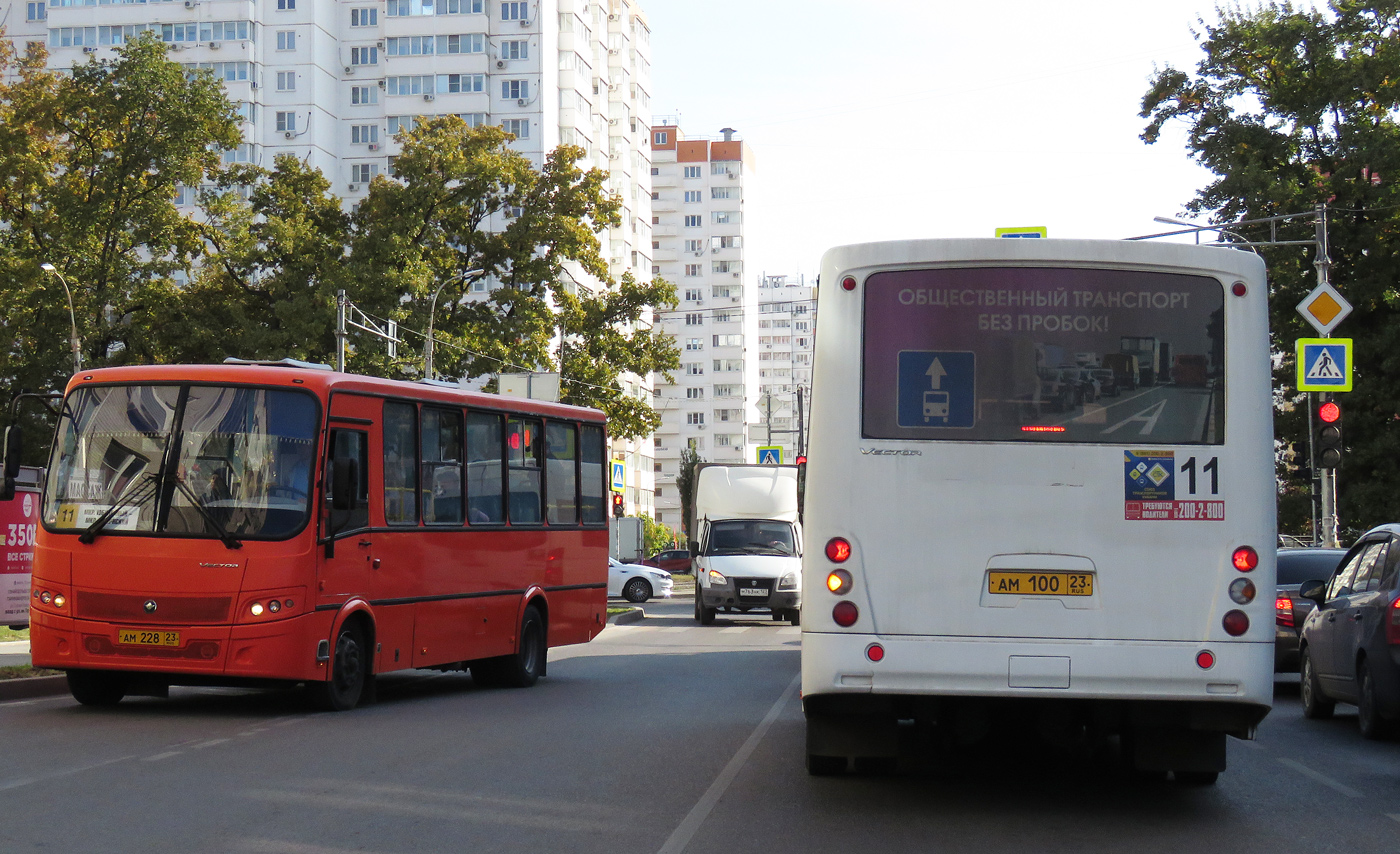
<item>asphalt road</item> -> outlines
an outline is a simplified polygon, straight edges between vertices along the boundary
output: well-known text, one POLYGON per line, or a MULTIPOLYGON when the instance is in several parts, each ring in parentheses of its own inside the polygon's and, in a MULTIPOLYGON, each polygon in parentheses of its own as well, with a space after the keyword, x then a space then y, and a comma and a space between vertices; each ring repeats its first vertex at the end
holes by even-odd
POLYGON ((1302 720, 1294 679, 1280 678, 1276 708, 1253 743, 1230 742, 1230 768, 1215 787, 1194 789, 1133 777, 1120 770, 1110 746, 1054 747, 1019 733, 954 754, 913 754, 893 777, 810 778, 803 769, 803 727, 797 692, 799 630, 754 616, 695 626, 688 599, 646 605, 646 621, 609 628, 593 644, 552 651, 549 676, 531 690, 477 690, 467 675, 416 673, 381 679, 380 703, 346 714, 311 714, 296 693, 175 688, 170 699, 133 699, 107 711, 82 708, 66 696, 0 704, 0 851, 285 854, 440 852, 1020 852, 1395 851, 1400 833, 1400 743, 1362 741, 1347 706, 1329 723, 1302 720))

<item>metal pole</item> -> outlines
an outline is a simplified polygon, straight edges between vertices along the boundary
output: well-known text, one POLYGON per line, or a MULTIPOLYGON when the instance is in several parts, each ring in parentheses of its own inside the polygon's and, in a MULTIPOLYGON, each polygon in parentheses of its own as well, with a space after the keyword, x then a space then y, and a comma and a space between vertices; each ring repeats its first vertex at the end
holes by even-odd
MULTIPOLYGON (((1338 547, 1337 535, 1338 527, 1336 482, 1335 469, 1325 469, 1321 473, 1322 546, 1328 548, 1338 547)), ((1318 204, 1315 209, 1315 237, 1317 248, 1316 264, 1318 285, 1329 285, 1330 256, 1328 250, 1326 208, 1325 204, 1318 204)))
POLYGON ((767 415, 766 419, 767 429, 767 440, 766 445, 772 446, 772 435, 773 431, 772 424, 772 393, 766 394, 767 410, 767 415))
POLYGON ((424 379, 433 379, 433 351, 434 340, 433 333, 435 318, 436 303, 441 291, 447 283, 443 282, 435 291, 432 298, 430 308, 430 319, 424 347, 424 356, 425 362, 424 379))
POLYGON ((346 307, 348 302, 345 290, 339 290, 337 294, 337 320, 336 325, 337 353, 336 367, 338 372, 344 372, 346 368, 346 346, 347 342, 346 321, 346 307))
POLYGON ((1320 544, 1319 497, 1318 493, 1321 480, 1321 474, 1316 467, 1313 419, 1317 401, 1315 393, 1309 392, 1307 396, 1308 402, 1308 458, 1310 505, 1310 542, 1315 545, 1320 544))
POLYGON ((804 420, 804 402, 803 387, 799 385, 797 389, 797 428, 798 432, 797 453, 800 456, 805 456, 805 443, 804 420))
POLYGON ((60 280, 64 289, 68 307, 70 312, 70 344, 74 362, 74 373, 81 373, 81 343, 77 331, 75 313, 70 289, 66 279, 58 269, 52 263, 42 263, 41 269, 57 276, 60 280))

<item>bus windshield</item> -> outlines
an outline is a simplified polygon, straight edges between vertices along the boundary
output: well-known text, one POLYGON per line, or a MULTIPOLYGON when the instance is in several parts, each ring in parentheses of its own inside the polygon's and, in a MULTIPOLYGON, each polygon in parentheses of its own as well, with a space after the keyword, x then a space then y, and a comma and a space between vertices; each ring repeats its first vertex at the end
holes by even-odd
POLYGON ((1087 268, 1003 266, 886 271, 870 275, 865 286, 863 373, 863 435, 869 438, 1094 443, 1220 444, 1224 441, 1224 293, 1221 281, 1205 275, 1087 268))
POLYGON ((50 460, 42 520, 49 529, 83 531, 106 534, 161 534, 200 537, 273 539, 287 537, 303 529, 308 517, 314 465, 318 404, 309 393, 266 388, 169 384, 80 387, 66 399, 50 460))

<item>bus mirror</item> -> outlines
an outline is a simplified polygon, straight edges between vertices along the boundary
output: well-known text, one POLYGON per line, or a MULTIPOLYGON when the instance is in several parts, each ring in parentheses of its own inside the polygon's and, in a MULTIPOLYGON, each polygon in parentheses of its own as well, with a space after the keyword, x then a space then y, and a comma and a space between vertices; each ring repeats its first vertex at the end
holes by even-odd
POLYGON ((332 468, 332 509, 339 511, 350 511, 356 509, 359 477, 358 466, 358 460, 351 458, 334 458, 332 468))
POLYGON ((5 431, 4 466, 3 474, 6 479, 11 481, 18 477, 21 464, 22 431, 18 423, 7 427, 5 431))

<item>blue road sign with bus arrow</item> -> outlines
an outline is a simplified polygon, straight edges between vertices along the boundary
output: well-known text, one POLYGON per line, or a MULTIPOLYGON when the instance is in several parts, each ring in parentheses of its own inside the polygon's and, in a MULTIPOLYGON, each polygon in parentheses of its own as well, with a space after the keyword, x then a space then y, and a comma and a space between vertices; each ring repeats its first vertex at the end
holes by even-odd
POLYGON ((975 422, 975 353, 966 351, 901 351, 898 355, 898 426, 906 428, 933 427, 972 428, 975 422))

